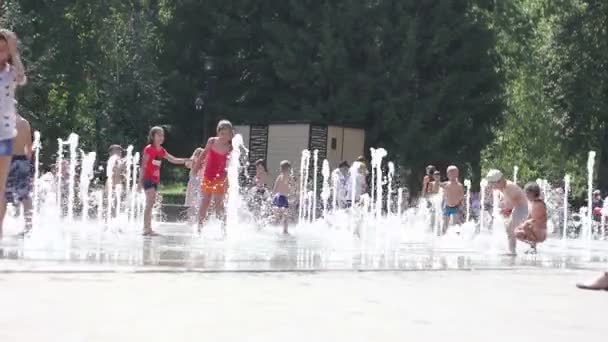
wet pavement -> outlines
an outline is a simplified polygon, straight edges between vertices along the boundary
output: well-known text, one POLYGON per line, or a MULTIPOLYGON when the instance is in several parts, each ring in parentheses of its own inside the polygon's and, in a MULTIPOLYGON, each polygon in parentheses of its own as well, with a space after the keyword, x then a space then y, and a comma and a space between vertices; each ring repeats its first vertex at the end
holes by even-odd
POLYGON ((95 229, 58 229, 36 232, 26 239, 5 235, 0 242, 0 272, 210 272, 295 271, 368 271, 473 270, 545 269, 578 269, 601 270, 608 267, 608 241, 566 241, 552 238, 540 247, 537 255, 524 254, 524 246, 520 246, 520 253, 518 257, 504 256, 504 237, 485 235, 468 238, 454 235, 442 238, 433 238, 427 234, 383 234, 370 233, 366 236, 356 237, 350 232, 325 227, 312 229, 298 228, 289 236, 282 235, 279 228, 229 230, 227 237, 223 237, 219 229, 210 228, 201 235, 185 224, 173 223, 159 225, 160 237, 144 238, 137 231, 125 232, 105 232, 95 229))

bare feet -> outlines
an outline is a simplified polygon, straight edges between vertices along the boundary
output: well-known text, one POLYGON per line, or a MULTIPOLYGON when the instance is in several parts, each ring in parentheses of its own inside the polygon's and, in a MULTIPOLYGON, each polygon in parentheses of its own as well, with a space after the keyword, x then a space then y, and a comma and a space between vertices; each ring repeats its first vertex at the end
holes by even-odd
POLYGON ((604 290, 608 291, 608 272, 603 274, 599 277, 585 282, 579 283, 576 286, 581 289, 594 290, 604 290))

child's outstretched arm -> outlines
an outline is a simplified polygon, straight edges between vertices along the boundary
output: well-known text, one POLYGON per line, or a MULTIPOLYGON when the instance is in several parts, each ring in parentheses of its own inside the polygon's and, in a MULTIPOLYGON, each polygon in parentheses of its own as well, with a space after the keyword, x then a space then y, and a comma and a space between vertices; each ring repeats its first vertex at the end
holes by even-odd
POLYGON ((167 159, 170 163, 178 165, 185 165, 186 163, 189 159, 185 158, 179 158, 175 157, 167 152, 165 155, 165 159, 167 159))

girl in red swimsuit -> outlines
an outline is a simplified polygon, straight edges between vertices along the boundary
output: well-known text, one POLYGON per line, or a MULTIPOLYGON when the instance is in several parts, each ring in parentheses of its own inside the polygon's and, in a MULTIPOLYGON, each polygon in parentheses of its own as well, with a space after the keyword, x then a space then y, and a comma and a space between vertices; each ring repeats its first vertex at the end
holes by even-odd
POLYGON ((164 139, 164 130, 160 127, 152 127, 149 133, 148 140, 149 144, 144 148, 139 179, 139 185, 145 191, 146 200, 144 214, 144 225, 143 236, 157 236, 158 234, 152 230, 151 225, 152 211, 160 181, 160 170, 163 158, 167 160, 171 163, 176 164, 185 165, 188 159, 181 158, 177 158, 168 153, 162 146, 164 139))
POLYGON ((217 136, 209 139, 204 150, 203 157, 205 161, 201 187, 202 191, 202 200, 199 213, 199 225, 198 230, 201 231, 207 212, 212 200, 215 206, 217 216, 225 226, 224 196, 227 190, 228 184, 226 177, 227 173, 226 168, 229 156, 232 150, 233 126, 228 120, 223 120, 218 123, 217 130, 217 136))

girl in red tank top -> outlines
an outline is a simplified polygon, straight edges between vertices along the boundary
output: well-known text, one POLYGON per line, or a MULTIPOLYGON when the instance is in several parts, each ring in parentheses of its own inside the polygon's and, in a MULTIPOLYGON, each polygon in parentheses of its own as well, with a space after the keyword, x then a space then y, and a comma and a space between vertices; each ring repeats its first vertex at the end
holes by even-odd
POLYGON ((228 120, 223 120, 218 123, 217 130, 217 136, 209 139, 205 148, 203 157, 205 161, 201 187, 202 193, 202 198, 199 213, 199 225, 198 230, 201 231, 204 222, 207 216, 208 209, 213 199, 217 217, 221 220, 224 228, 225 222, 224 197, 227 190, 228 184, 226 177, 226 169, 229 156, 232 150, 233 126, 228 120))
POLYGON ((185 165, 188 159, 181 158, 177 158, 168 153, 162 146, 164 139, 164 130, 160 127, 152 127, 149 133, 148 140, 149 144, 144 148, 142 158, 139 179, 139 185, 144 190, 146 200, 144 214, 144 223, 143 236, 157 236, 158 234, 152 230, 151 226, 152 210, 153 206, 156 201, 156 197, 160 178, 160 170, 162 162, 165 159, 174 164, 185 165))

